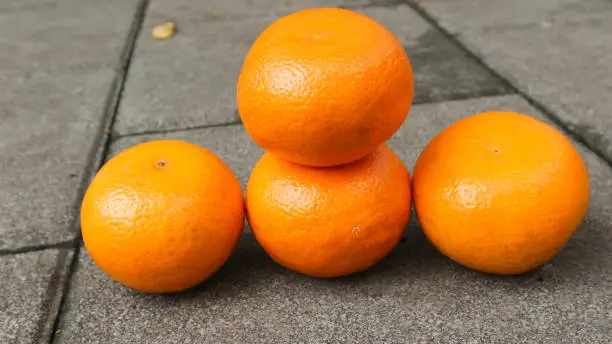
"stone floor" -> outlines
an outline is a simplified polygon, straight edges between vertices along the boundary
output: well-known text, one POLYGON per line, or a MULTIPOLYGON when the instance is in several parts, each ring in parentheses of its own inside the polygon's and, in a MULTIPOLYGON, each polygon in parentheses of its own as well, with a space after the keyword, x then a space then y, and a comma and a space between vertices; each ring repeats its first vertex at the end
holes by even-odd
POLYGON ((612 158, 612 0, 257 0, 147 0, 7 0, 0 2, 0 304, 0 343, 394 343, 610 343, 612 336, 612 158), (521 277, 496 277, 469 271, 441 256, 425 239, 414 219, 406 230, 406 239, 388 258, 364 274, 333 280, 312 279, 292 273, 272 262, 254 240, 248 228, 231 260, 211 279, 188 292, 165 296, 136 293, 113 282, 95 266, 80 242, 78 216, 81 195, 103 160, 137 143, 158 138, 179 138, 207 147, 224 159, 244 184, 262 152, 243 131, 235 106, 234 86, 244 56, 257 34, 275 19, 298 9, 319 6, 339 6, 365 13, 382 23, 401 39, 414 65, 416 84, 415 103, 405 124, 388 143, 411 170, 422 147, 438 132, 458 119, 493 108, 527 113, 555 125, 571 137, 589 167, 592 186, 591 204, 584 223, 560 254, 542 268, 521 277), (151 27, 170 18, 180 29, 174 38, 158 42, 150 37, 151 27))

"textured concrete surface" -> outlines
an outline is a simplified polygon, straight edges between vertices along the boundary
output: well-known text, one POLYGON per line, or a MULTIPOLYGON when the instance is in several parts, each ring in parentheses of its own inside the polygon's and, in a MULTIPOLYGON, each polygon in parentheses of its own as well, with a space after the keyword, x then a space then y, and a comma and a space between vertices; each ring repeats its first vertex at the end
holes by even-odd
MULTIPOLYGON (((247 18, 239 22, 229 21, 204 21, 199 18, 190 20, 182 16, 178 18, 168 17, 166 8, 174 6, 174 2, 164 2, 154 1, 147 15, 137 44, 125 89, 124 99, 121 103, 115 129, 120 134, 172 128, 181 128, 193 126, 235 122, 239 120, 235 102, 235 85, 244 57, 258 32, 262 31, 271 20, 258 18, 247 18), (151 38, 151 28, 170 19, 176 20, 179 34, 169 40, 159 41, 151 38)), ((194 10, 188 14, 194 15, 194 10)))
POLYGON ((425 8, 433 14, 435 18, 444 26, 459 31, 475 28, 487 28, 510 29, 525 26, 541 26, 546 27, 553 23, 566 24, 581 22, 586 18, 597 16, 609 16, 610 6, 609 0, 499 0, 406 0, 425 8))
POLYGON ((0 343, 7 344, 26 344, 44 342, 43 336, 49 329, 53 323, 54 319, 53 307, 58 303, 54 298, 55 289, 58 284, 63 283, 64 276, 55 272, 63 270, 58 269, 58 265, 66 265, 70 256, 69 252, 62 250, 46 250, 42 251, 13 255, 0 256, 0 323, 0 343))
POLYGON ((201 21, 217 21, 240 20, 250 17, 257 16, 282 16, 288 13, 308 8, 321 7, 352 7, 367 6, 371 4, 383 4, 398 2, 391 0, 234 0, 230 1, 220 0, 211 0, 198 2, 194 2, 189 0, 177 0, 172 2, 172 4, 164 4, 164 0, 152 0, 151 5, 151 9, 163 9, 163 13, 177 18, 186 16, 201 21))
MULTIPOLYGON (((612 185, 612 170, 592 154, 580 148, 590 171, 593 188, 591 205, 585 222, 561 253, 545 266, 527 275, 515 277, 495 277, 471 271, 452 263, 438 253, 425 239, 413 219, 406 233, 407 238, 388 258, 367 272, 346 278, 327 280, 308 278, 288 271, 272 262, 254 240, 250 233, 245 234, 230 261, 211 279, 191 291, 165 296, 147 295, 131 291, 110 280, 93 263, 84 250, 77 268, 59 325, 61 332, 56 338, 59 343, 215 343, 326 342, 519 343, 565 342, 578 343, 604 343, 611 334, 612 274, 608 265, 612 257, 612 205, 609 201, 609 190, 612 185)), ((504 96, 415 106, 404 126, 389 143, 411 169, 419 151, 437 132, 460 118, 491 109, 519 111, 541 118, 538 113, 517 96, 504 96)), ((222 156, 243 181, 260 152, 242 132, 240 125, 227 128, 217 128, 121 140, 114 146, 117 150, 140 141, 163 138, 178 138, 206 146, 222 156), (215 137, 229 139, 221 145, 215 137)))
MULTIPOLYGON (((137 0, 123 1, 116 0, 102 1, 91 0, 19 1, 11 0, 0 3, 0 70, 2 77, 20 75, 26 78, 41 75, 57 75, 61 73, 78 74, 115 66, 118 59, 118 53, 122 47, 132 20, 137 0)), ((2 80, 3 89, 11 84, 2 80)))
MULTIPOLYGON (((69 272, 73 251, 63 242, 76 236, 69 226, 76 220, 80 186, 87 167, 98 162, 89 152, 103 150, 95 138, 102 121, 105 104, 139 0, 0 0, 0 307, 0 344, 54 343, 322 343, 609 343, 612 336, 612 229, 612 167, 577 144, 589 168, 592 187, 591 205, 583 225, 558 256, 543 267, 523 276, 503 277, 486 275, 462 268, 439 254, 423 236, 414 215, 401 243, 389 257, 367 272, 345 278, 326 280, 304 277, 280 267, 267 256, 247 229, 233 256, 215 276, 191 291, 165 296, 140 294, 119 285, 98 270, 83 247, 73 274, 69 272)), ((262 153, 237 122, 233 89, 242 61, 253 40, 275 18, 306 7, 343 6, 368 14, 399 36, 414 64, 416 84, 415 103, 430 103, 414 106, 404 126, 388 143, 410 169, 428 140, 456 120, 486 110, 512 110, 544 118, 518 95, 492 96, 509 93, 502 83, 452 41, 457 39, 528 96, 540 102, 597 151, 612 160, 611 74, 612 2, 608 0, 249 0, 167 1, 152 0, 132 62, 114 130, 120 133, 110 147, 110 156, 141 142, 156 139, 182 139, 208 148, 226 161, 245 187, 252 168, 262 153), (151 27, 170 19, 177 23, 179 33, 169 40, 155 41, 150 38, 151 27), (427 22, 431 18, 452 34, 448 37, 427 22), (424 19, 406 3, 425 11, 430 18, 424 19)))
POLYGON ((0 13, 0 106, 0 231, 0 251, 35 245, 50 244, 73 238, 69 226, 75 214, 73 207, 79 193, 79 185, 103 114, 104 106, 135 9, 136 1, 92 1, 61 0, 53 2, 2 2, 0 13))
MULTIPOLYGON (((256 37, 278 17, 269 15, 263 16, 253 15, 238 19, 229 15, 221 18, 211 17, 209 5, 187 5, 184 1, 172 2, 152 1, 138 42, 115 129, 119 134, 134 133, 235 122, 239 121, 235 100, 235 85, 245 56, 256 37), (151 28, 167 20, 176 20, 179 33, 171 39, 162 41, 154 40, 150 34, 151 28)), ((415 75, 416 88, 414 102, 419 103, 482 95, 498 94, 508 92, 503 85, 435 29, 404 4, 380 7, 356 7, 352 9, 370 16, 384 25, 396 35, 405 46, 411 58, 415 75)), ((222 11, 222 6, 214 10, 222 11)))
POLYGON ((612 83, 612 30, 612 2, 601 0, 544 1, 535 3, 528 1, 513 1, 491 2, 471 0, 467 1, 423 1, 420 5, 442 24, 502 75, 506 77, 521 90, 543 104, 608 160, 612 162, 612 122, 610 118, 612 83), (467 14, 476 19, 465 21, 467 14), (532 11, 523 11, 528 6, 532 11))
POLYGON ((404 45, 412 63, 415 81, 415 91, 413 103, 420 103, 507 93, 508 91, 500 81, 469 57, 439 31, 433 27, 406 5, 399 5, 390 7, 370 7, 356 10, 373 18, 393 32, 404 45))

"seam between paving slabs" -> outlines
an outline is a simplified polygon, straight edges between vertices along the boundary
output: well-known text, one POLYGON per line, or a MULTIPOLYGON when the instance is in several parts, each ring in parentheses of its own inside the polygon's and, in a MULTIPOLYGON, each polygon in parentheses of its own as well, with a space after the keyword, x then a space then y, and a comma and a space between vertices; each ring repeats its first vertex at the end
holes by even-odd
MULTIPOLYGON (((238 125, 242 125, 242 121, 240 120, 222 123, 198 125, 182 127, 154 130, 150 130, 138 132, 124 133, 113 133, 111 140, 113 143, 124 138, 166 134, 213 128, 220 128, 238 125)), ((412 106, 440 103, 440 102, 455 101, 503 96, 516 95, 514 88, 509 88, 505 85, 504 85, 507 89, 502 92, 495 90, 484 90, 472 92, 464 94, 457 94, 451 95, 443 99, 435 100, 428 99, 428 100, 413 102, 412 106)), ((492 77, 496 77, 494 74, 492 77)))
MULTIPOLYGON (((505 96, 516 95, 515 89, 509 87, 503 83, 503 80, 498 80, 504 85, 504 90, 500 90, 494 89, 489 88, 480 90, 476 90, 465 93, 455 93, 436 99, 429 98, 425 100, 417 101, 412 103, 413 106, 439 103, 453 101, 459 101, 471 99, 475 99, 495 97, 505 96)), ((492 80, 498 77, 495 75, 491 75, 492 80)))
POLYGON ((447 30, 431 15, 419 4, 418 0, 405 0, 406 4, 437 29, 457 46, 468 54, 468 56, 484 67, 487 71, 504 83, 507 88, 519 95, 533 107, 547 117, 567 135, 583 146, 594 154, 609 167, 612 167, 612 157, 608 157, 604 152, 597 147, 593 147, 584 137, 570 128, 564 120, 563 120, 543 104, 522 90, 492 67, 480 56, 468 48, 454 35, 447 30))
POLYGON ((73 248, 75 243, 75 239, 71 239, 51 244, 36 245, 21 247, 17 249, 4 249, 0 250, 0 257, 3 256, 21 254, 35 252, 50 249, 66 249, 73 248))
POLYGON ((217 128, 237 125, 241 125, 242 121, 238 120, 229 122, 214 124, 196 125, 187 127, 169 128, 167 129, 151 130, 121 134, 117 134, 112 137, 112 143, 120 139, 131 137, 135 137, 151 135, 158 135, 170 133, 182 132, 205 129, 210 128, 217 128))
POLYGON ((377 3, 375 2, 370 2, 362 4, 348 5, 342 5, 338 6, 339 8, 350 9, 375 8, 385 8, 394 7, 405 4, 405 0, 388 0, 377 3))
POLYGON ((119 105, 123 92, 133 54, 149 4, 149 0, 141 0, 137 3, 135 13, 122 51, 118 60, 119 64, 106 99, 98 131, 88 156, 88 160, 79 189, 78 196, 73 205, 76 210, 71 226, 76 234, 76 238, 70 242, 70 250, 63 250, 58 258, 52 279, 57 283, 50 283, 47 292, 47 296, 43 305, 44 309, 48 309, 47 313, 43 315, 38 327, 37 341, 41 343, 54 343, 60 318, 65 305, 66 296, 80 255, 81 239, 78 211, 82 197, 92 178, 103 163, 108 152, 111 141, 111 130, 115 122, 119 105))

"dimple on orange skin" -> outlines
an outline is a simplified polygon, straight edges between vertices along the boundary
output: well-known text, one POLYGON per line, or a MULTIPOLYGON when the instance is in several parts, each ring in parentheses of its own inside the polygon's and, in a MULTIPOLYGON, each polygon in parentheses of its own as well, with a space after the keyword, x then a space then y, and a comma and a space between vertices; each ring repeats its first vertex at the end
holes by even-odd
POLYGON ((256 165, 248 183, 246 200, 248 221, 258 242, 276 262, 292 270, 314 277, 339 277, 368 269, 390 253, 400 239, 409 219, 411 208, 410 177, 406 168, 398 157, 387 147, 383 145, 371 155, 354 163, 330 168, 313 168, 291 163, 267 152, 256 165))
POLYGON ((261 33, 246 56, 237 84, 237 105, 245 128, 255 142, 265 149, 291 162, 311 166, 333 166, 355 161, 372 152, 400 127, 408 114, 413 98, 413 73, 408 57, 401 44, 391 32, 369 17, 349 10, 334 8, 319 8, 299 11, 277 20, 261 33))
POLYGON ((181 291, 199 284, 220 268, 234 249, 242 232, 244 220, 244 205, 241 187, 231 170, 218 158, 206 149, 182 141, 154 141, 135 146, 121 153, 106 163, 92 181, 82 202, 81 217, 83 240, 90 255, 101 270, 117 281, 133 289, 153 293, 161 293, 181 291))
POLYGON ((582 158, 565 136, 551 126, 523 114, 491 111, 460 120, 441 132, 427 145, 415 165, 413 177, 414 202, 418 218, 427 237, 442 253, 459 263, 473 269, 493 274, 520 274, 540 266, 556 255, 574 233, 584 217, 588 206, 590 190, 588 172, 582 158))

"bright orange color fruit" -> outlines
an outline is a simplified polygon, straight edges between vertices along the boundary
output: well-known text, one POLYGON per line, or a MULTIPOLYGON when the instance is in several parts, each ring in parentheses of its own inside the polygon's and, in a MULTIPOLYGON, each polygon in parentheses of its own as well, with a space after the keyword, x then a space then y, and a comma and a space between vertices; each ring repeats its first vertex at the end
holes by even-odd
POLYGON ((237 102, 240 115, 246 129, 255 142, 268 151, 292 162, 310 166, 331 166, 355 161, 372 152, 401 126, 410 109, 413 95, 413 74, 408 57, 401 44, 393 34, 374 20, 364 15, 348 10, 336 8, 316 8, 299 11, 279 19, 266 28, 253 44, 245 59, 237 84, 237 102))
POLYGON ((206 149, 182 141, 162 140, 137 145, 120 153, 105 164, 92 181, 82 202, 81 221, 83 238, 86 248, 95 262, 104 272, 117 281, 136 290, 155 293, 174 292, 190 288, 202 282, 220 268, 233 251, 242 232, 244 220, 244 206, 242 190, 237 179, 225 163, 206 149))
POLYGON ((580 155, 564 135, 552 127, 527 115, 507 112, 486 112, 456 122, 436 136, 425 148, 415 165, 413 183, 415 208, 425 234, 442 253, 464 266, 487 273, 504 274, 518 274, 529 271, 547 262, 561 249, 577 229, 587 210, 590 191, 588 172, 580 155))
POLYGON ((255 166, 248 184, 246 197, 248 221, 258 242, 276 262, 294 271, 315 277, 337 277, 365 270, 374 265, 387 255, 397 244, 409 219, 411 208, 410 177, 406 168, 397 156, 387 146, 383 145, 367 157, 350 164, 326 168, 316 168, 290 163, 267 152, 255 166))

